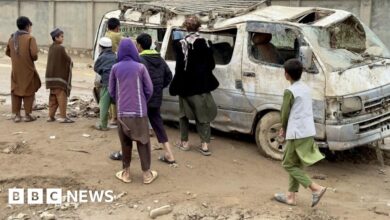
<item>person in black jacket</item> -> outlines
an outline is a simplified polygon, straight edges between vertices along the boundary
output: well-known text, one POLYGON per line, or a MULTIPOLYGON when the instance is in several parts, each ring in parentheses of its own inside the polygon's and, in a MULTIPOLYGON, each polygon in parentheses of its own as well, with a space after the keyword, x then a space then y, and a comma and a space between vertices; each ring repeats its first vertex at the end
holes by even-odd
POLYGON ((211 155, 208 146, 210 142, 210 122, 214 120, 217 114, 217 108, 211 93, 214 90, 219 86, 219 83, 211 71, 215 68, 215 62, 211 46, 211 42, 201 37, 197 31, 201 25, 199 19, 195 16, 189 16, 183 24, 189 33, 175 46, 176 52, 176 62, 175 75, 170 86, 170 94, 174 96, 179 95, 180 115, 180 120, 181 142, 179 148, 185 151, 190 150, 188 139, 189 120, 196 120, 197 131, 201 139, 202 144, 198 150, 205 156, 211 155))
POLYGON ((151 36, 145 33, 141 33, 136 39, 137 45, 138 50, 140 53, 141 62, 145 65, 150 75, 153 85, 153 94, 151 98, 148 103, 148 115, 150 123, 160 144, 161 142, 166 150, 165 154, 159 157, 159 160, 166 163, 171 164, 175 163, 174 155, 171 150, 171 148, 163 123, 160 112, 160 108, 162 103, 163 89, 168 86, 172 79, 172 73, 164 60, 156 50, 151 50, 152 40, 151 36))

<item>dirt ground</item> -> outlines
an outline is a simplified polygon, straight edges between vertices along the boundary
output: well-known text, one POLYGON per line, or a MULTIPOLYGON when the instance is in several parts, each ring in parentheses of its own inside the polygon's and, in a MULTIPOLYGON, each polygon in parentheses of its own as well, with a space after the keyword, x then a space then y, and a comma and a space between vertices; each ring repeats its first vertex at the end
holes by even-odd
MULTIPOLYGON (((133 183, 127 184, 119 182, 113 175, 121 169, 121 162, 108 159, 109 152, 120 149, 116 129, 105 132, 96 131, 91 127, 98 121, 94 118, 78 117, 75 124, 46 123, 47 110, 43 109, 33 113, 41 117, 35 122, 14 124, 10 118, 10 107, 9 98, 10 62, 8 58, 0 54, 0 100, 6 98, 0 106, 0 219, 11 219, 19 214, 20 219, 39 219, 43 210, 55 215, 57 219, 148 219, 149 210, 170 204, 173 208, 172 212, 157 219, 189 219, 193 220, 232 219, 300 219, 321 220, 390 219, 390 166, 380 167, 375 159, 372 150, 365 148, 336 154, 333 162, 325 160, 308 169, 308 173, 319 183, 330 188, 317 208, 310 208, 311 194, 302 188, 296 207, 290 207, 274 202, 271 198, 275 192, 286 191, 288 178, 278 161, 271 160, 260 155, 252 138, 247 136, 222 133, 213 131, 213 139, 211 145, 212 157, 204 157, 194 150, 189 152, 182 152, 174 147, 174 152, 178 163, 177 167, 165 165, 157 160, 162 151, 155 149, 152 153, 152 168, 159 172, 159 178, 152 185, 143 185, 138 154, 133 154, 132 171, 133 183), (113 190, 116 196, 126 191, 126 194, 112 203, 87 203, 58 207, 51 205, 8 205, 8 189, 13 187, 32 188, 59 188, 74 190, 84 189, 97 190, 113 190)), ((92 69, 88 67, 92 60, 75 58, 75 64, 72 95, 88 99, 92 98, 90 93, 94 76, 92 69)), ((171 143, 178 141, 179 133, 173 123, 166 126, 171 143)), ((37 104, 47 103, 47 92, 43 85, 37 96, 37 104)), ((36 65, 43 80, 46 57, 42 55, 36 65)), ((199 144, 199 139, 193 130, 190 137, 194 146, 199 144)), ((158 147, 156 139, 152 138, 154 148, 158 147)))

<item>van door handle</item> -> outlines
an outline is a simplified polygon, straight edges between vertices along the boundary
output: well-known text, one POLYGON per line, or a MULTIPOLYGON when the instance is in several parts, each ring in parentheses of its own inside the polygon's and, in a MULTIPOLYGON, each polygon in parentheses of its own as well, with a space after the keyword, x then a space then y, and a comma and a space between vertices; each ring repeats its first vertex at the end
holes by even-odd
POLYGON ((243 76, 248 77, 255 77, 256 76, 254 72, 243 72, 243 76))

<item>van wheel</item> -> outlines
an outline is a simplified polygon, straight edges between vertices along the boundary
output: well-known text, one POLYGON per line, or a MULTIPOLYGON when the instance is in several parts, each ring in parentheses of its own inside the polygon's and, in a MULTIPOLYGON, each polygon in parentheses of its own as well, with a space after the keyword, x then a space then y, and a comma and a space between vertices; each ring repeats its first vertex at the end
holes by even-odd
POLYGON ((255 137, 257 145, 261 154, 277 160, 282 160, 283 156, 283 145, 278 142, 277 139, 279 131, 282 126, 279 112, 269 112, 261 118, 257 124, 256 129, 255 137))

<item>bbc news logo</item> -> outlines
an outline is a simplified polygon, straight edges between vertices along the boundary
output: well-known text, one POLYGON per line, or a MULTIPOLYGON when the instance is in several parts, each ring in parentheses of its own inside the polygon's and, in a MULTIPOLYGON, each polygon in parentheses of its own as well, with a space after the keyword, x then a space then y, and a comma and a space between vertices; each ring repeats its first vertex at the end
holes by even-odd
POLYGON ((59 205, 64 202, 73 203, 85 203, 89 202, 100 203, 104 202, 106 203, 110 203, 114 201, 114 194, 112 190, 102 190, 98 191, 86 190, 69 190, 65 191, 64 196, 61 188, 49 188, 45 189, 39 188, 31 188, 26 190, 22 188, 12 188, 8 190, 8 203, 14 205, 18 205, 27 204, 31 205, 38 204, 50 204, 59 205))

